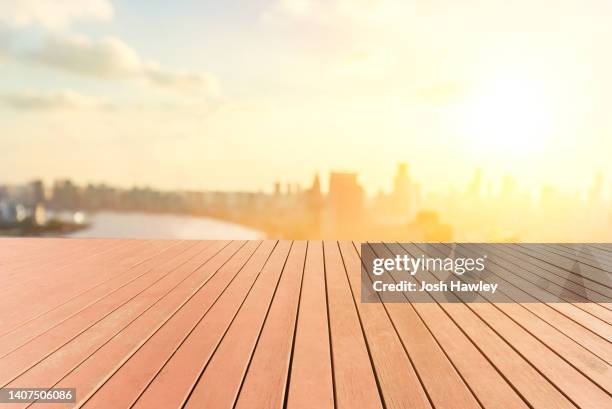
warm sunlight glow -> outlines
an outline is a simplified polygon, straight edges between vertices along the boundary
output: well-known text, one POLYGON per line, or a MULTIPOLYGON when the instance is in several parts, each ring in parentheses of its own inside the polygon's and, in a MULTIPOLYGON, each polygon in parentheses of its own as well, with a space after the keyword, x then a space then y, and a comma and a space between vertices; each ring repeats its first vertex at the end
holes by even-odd
POLYGON ((471 143, 477 145, 484 151, 494 153, 501 153, 511 155, 522 155, 541 150, 552 131, 552 117, 551 112, 554 102, 552 97, 548 95, 542 83, 522 75, 510 73, 502 75, 498 75, 478 86, 464 101, 461 114, 465 133, 471 143))

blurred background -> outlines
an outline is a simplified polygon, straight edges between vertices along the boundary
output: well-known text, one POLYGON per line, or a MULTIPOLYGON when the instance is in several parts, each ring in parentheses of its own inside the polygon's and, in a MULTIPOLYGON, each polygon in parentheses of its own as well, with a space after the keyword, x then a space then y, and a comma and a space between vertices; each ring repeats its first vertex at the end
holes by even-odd
POLYGON ((447 241, 612 241, 612 119, 612 53, 608 39, 612 37, 612 3, 606 0, 477 1, 421 0, 255 0, 248 1, 0 0, 0 236, 42 236, 194 238, 261 238, 447 241))

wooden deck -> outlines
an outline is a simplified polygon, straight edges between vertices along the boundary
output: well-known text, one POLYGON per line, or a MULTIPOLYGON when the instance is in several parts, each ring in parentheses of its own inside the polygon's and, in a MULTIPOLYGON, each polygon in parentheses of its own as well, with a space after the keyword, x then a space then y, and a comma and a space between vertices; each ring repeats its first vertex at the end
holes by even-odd
MULTIPOLYGON (((77 404, 4 404, 6 408, 41 407, 129 408, 365 408, 612 408, 612 303, 516 303, 360 303, 361 269, 358 244, 347 242, 102 240, 40 239, 0 239, 0 387, 72 387, 77 389, 77 404)), ((490 268, 512 274, 517 290, 532 292, 537 279, 564 286, 556 273, 574 262, 592 269, 592 254, 598 254, 599 268, 612 273, 612 246, 590 245, 591 252, 580 254, 570 245, 542 245, 536 250, 509 244, 499 250, 499 261, 490 268)), ((590 289, 612 298, 612 288, 584 277, 590 289)), ((411 252, 421 251, 415 243, 402 249, 411 252)), ((387 247, 389 254, 400 248, 387 247)))

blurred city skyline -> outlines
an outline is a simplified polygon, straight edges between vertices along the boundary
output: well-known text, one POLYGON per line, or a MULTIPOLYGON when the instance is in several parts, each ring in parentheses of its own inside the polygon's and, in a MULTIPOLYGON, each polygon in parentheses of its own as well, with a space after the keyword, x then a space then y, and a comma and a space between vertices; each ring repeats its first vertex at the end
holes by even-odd
POLYGON ((109 180, 99 179, 84 180, 77 176, 45 177, 41 176, 21 179, 13 182, 8 178, 0 178, 0 186, 7 188, 18 188, 34 183, 42 183, 48 195, 57 184, 68 183, 83 187, 106 187, 119 190, 149 190, 163 192, 187 192, 194 191, 225 193, 280 194, 300 192, 309 188, 314 178, 318 180, 320 190, 324 195, 330 192, 330 182, 328 176, 335 174, 354 175, 355 181, 363 190, 364 196, 372 198, 391 192, 395 187, 394 182, 400 168, 408 174, 411 183, 415 183, 423 197, 439 197, 455 193, 472 191, 474 195, 482 197, 503 195, 510 188, 536 201, 541 197, 543 192, 552 190, 587 201, 591 200, 595 194, 602 201, 612 200, 612 179, 601 170, 595 170, 582 186, 560 185, 545 182, 538 185, 526 183, 509 172, 496 177, 480 167, 473 168, 471 173, 459 183, 449 183, 444 190, 427 189, 429 182, 418 177, 419 172, 405 160, 393 164, 393 171, 383 180, 378 180, 376 185, 368 189, 363 182, 365 174, 349 169, 313 170, 304 184, 301 180, 291 179, 286 176, 278 177, 262 186, 246 189, 222 188, 218 189, 168 188, 163 186, 145 183, 113 183, 109 180))
MULTIPOLYGON (((123 220, 104 212, 121 214, 180 215, 210 218, 237 224, 254 229, 271 238, 298 239, 407 240, 413 241, 512 242, 603 242, 612 239, 612 199, 605 190, 606 180, 601 172, 594 175, 586 190, 565 192, 552 186, 542 186, 534 195, 509 174, 500 181, 500 188, 496 189, 483 171, 476 168, 469 183, 455 187, 444 193, 424 192, 422 188, 428 182, 415 179, 408 163, 398 163, 389 189, 380 190, 374 195, 367 195, 357 173, 335 171, 321 177, 318 172, 307 186, 286 179, 275 181, 271 191, 226 191, 160 190, 153 187, 137 186, 127 189, 103 183, 77 184, 69 179, 55 181, 52 185, 45 185, 40 179, 21 185, 0 185, 0 235, 64 235, 90 227, 85 222, 88 214, 107 224, 114 220, 117 225, 95 226, 122 233, 123 220), (327 180, 328 189, 322 189, 321 180, 327 180)), ((144 232, 150 230, 140 222, 144 232)))
POLYGON ((380 189, 389 190, 397 162, 407 161, 424 192, 446 195, 470 182, 477 167, 499 190, 506 175, 534 194, 545 184, 563 192, 587 191, 598 171, 612 176, 612 124, 608 113, 612 111, 612 54, 607 39, 612 37, 610 1, 491 1, 482 3, 381 0, 293 0, 144 2, 123 0, 7 0, 0 3, 0 181, 13 184, 41 178, 48 184, 66 177, 81 185, 92 181, 127 188, 135 185, 170 190, 270 191, 271 181, 283 178, 307 186, 316 170, 324 174, 340 169, 360 174, 360 184, 373 196, 380 189))

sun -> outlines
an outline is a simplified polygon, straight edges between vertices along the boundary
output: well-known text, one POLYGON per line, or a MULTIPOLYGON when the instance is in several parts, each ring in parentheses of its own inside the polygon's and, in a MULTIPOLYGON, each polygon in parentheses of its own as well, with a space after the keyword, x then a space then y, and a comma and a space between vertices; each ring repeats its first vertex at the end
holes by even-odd
POLYGON ((551 95, 547 92, 544 81, 540 81, 527 75, 511 72, 495 75, 483 81, 469 93, 461 104, 460 118, 467 143, 477 146, 481 151, 485 152, 508 155, 525 155, 539 151, 544 148, 553 131, 552 112, 555 102, 551 95))

